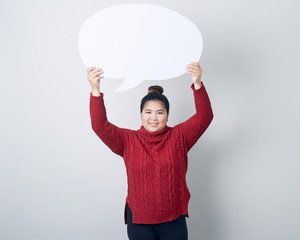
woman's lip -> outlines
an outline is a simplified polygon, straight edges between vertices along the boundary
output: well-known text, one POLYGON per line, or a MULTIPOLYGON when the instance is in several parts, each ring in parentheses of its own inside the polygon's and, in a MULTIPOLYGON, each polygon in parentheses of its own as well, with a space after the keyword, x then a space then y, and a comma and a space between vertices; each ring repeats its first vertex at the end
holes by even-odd
POLYGON ((151 123, 149 124, 153 127, 158 125, 158 123, 151 123))

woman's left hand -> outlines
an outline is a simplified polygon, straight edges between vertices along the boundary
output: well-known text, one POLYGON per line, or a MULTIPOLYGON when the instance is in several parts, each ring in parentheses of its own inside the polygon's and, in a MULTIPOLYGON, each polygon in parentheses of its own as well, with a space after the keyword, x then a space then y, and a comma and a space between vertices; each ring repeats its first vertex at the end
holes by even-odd
POLYGON ((186 67, 186 71, 191 77, 194 84, 195 88, 197 87, 197 89, 201 87, 201 80, 202 70, 198 62, 190 62, 186 67))

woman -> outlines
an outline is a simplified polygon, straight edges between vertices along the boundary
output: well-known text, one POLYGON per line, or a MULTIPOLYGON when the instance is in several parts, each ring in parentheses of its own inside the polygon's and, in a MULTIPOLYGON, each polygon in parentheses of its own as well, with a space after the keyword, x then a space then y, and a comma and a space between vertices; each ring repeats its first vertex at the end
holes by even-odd
POLYGON ((123 157, 127 172, 128 192, 125 205, 124 218, 127 229, 129 240, 186 240, 188 236, 185 217, 189 217, 188 206, 190 195, 185 178, 187 170, 187 153, 209 126, 213 118, 213 114, 209 98, 201 80, 202 70, 198 62, 192 62, 186 66, 186 71, 191 77, 193 82, 191 87, 193 91, 196 110, 195 114, 186 121, 173 127, 167 126, 169 107, 168 99, 164 96, 162 87, 158 86, 149 87, 149 92, 142 100, 140 105, 142 125, 139 130, 131 130, 115 126, 107 120, 103 97, 103 93, 100 92, 100 81, 104 70, 93 67, 87 68, 88 78, 92 88, 90 95, 90 111, 92 128, 102 141, 115 153, 123 157))

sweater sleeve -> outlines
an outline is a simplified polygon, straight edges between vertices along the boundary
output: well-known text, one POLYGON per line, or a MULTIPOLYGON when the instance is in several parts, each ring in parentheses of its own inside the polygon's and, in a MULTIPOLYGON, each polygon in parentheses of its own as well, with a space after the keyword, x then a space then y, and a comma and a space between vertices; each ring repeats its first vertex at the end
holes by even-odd
POLYGON ((208 127, 210 124, 213 118, 213 114, 211 104, 207 93, 203 83, 202 84, 202 85, 199 89, 195 90, 194 85, 193 83, 191 87, 192 88, 194 97, 196 112, 194 115, 184 122, 178 125, 180 130, 183 134, 186 141, 187 148, 188 152, 192 147, 198 140, 208 127))
POLYGON ((93 130, 102 141, 115 153, 123 157, 123 153, 125 144, 125 134, 127 129, 120 128, 112 124, 107 120, 106 111, 103 98, 104 94, 102 92, 100 96, 94 96, 90 92, 90 109, 91 125, 93 130))

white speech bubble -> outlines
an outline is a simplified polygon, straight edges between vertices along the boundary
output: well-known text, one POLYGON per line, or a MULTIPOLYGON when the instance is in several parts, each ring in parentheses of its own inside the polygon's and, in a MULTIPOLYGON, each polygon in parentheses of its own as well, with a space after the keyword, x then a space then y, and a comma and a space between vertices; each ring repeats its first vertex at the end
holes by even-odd
POLYGON ((144 80, 164 80, 180 76, 186 72, 186 65, 192 62, 198 62, 202 53, 203 43, 201 33, 194 23, 185 17, 174 11, 164 7, 150 4, 141 4, 131 3, 127 4, 118 5, 101 10, 89 17, 82 25, 79 34, 79 51, 82 59, 86 67, 94 66, 102 68, 104 72, 103 77, 112 78, 125 78, 116 91, 124 91, 132 88, 136 86, 144 80))

